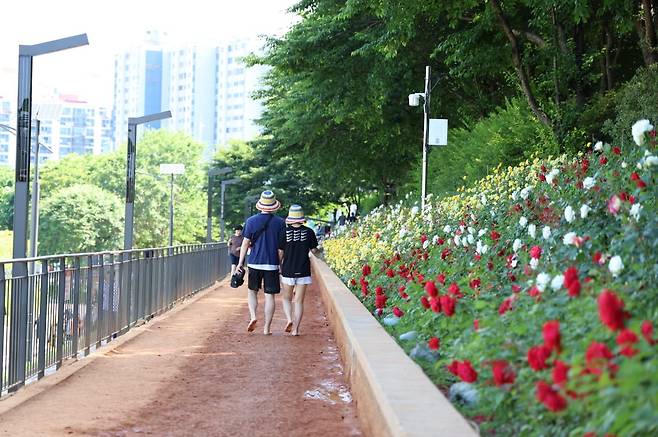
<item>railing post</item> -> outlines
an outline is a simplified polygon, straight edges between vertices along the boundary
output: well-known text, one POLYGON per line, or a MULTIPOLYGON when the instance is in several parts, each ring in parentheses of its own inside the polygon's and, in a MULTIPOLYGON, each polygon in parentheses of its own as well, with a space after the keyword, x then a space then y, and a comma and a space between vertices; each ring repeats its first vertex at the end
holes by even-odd
POLYGON ((125 307, 126 315, 126 326, 125 328, 126 332, 130 329, 132 321, 131 322, 132 299, 132 279, 133 271, 132 252, 127 251, 123 253, 124 255, 124 261, 127 261, 126 267, 127 271, 126 276, 126 309, 125 307))
POLYGON ((114 298, 115 292, 115 273, 114 254, 110 252, 109 259, 109 285, 108 296, 109 300, 108 305, 108 330, 107 328, 108 339, 112 339, 111 338, 115 332, 114 328, 115 324, 114 298))
POLYGON ((37 339, 38 337, 38 378, 42 378, 44 376, 45 368, 45 357, 47 341, 48 341, 46 334, 47 316, 48 290, 49 288, 48 273, 48 260, 44 259, 42 262, 42 266, 40 290, 40 300, 37 339))
POLYGON ((56 343, 56 365, 58 370, 61 367, 63 356, 64 324, 65 324, 64 315, 65 286, 66 282, 66 268, 65 257, 60 257, 60 272, 58 288, 58 301, 56 343))
POLYGON ((99 276, 98 289, 98 293, 97 326, 97 331, 96 346, 97 348, 101 346, 103 335, 104 337, 104 294, 105 290, 104 283, 105 276, 104 271, 104 258, 103 254, 99 254, 99 276))
POLYGON ((91 339, 92 323, 92 313, 93 309, 92 304, 93 276, 93 256, 89 255, 87 258, 87 290, 86 294, 85 327, 85 356, 89 354, 90 350, 91 339))
POLYGON ((80 290, 80 257, 76 256, 74 259, 73 286, 73 321, 72 344, 72 354, 77 360, 79 335, 79 322, 80 290))
POLYGON ((6 289, 5 280, 5 264, 0 262, 0 393, 3 391, 4 383, 5 366, 4 363, 4 349, 5 327, 5 293, 6 289))

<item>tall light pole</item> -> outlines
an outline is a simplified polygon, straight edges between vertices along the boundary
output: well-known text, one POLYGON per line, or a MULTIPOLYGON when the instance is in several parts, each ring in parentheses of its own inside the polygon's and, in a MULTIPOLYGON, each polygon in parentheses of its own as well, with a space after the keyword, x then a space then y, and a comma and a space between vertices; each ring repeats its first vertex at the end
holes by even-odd
POLYGON ((426 196, 427 170, 428 141, 429 131, 429 112, 430 108, 431 86, 430 78, 431 76, 431 67, 426 65, 425 84, 425 89, 424 93, 415 93, 409 95, 409 106, 419 106, 419 97, 423 97, 424 103, 423 143, 422 158, 421 198, 421 210, 425 209, 426 196))
POLYGON ((170 193, 169 216, 169 247, 173 247, 173 237, 174 215, 174 202, 173 204, 174 196, 174 175, 179 175, 184 174, 185 170, 185 166, 182 164, 160 164, 160 174, 166 175, 170 175, 170 193))
POLYGON ((134 206, 135 192, 136 164, 136 145, 137 137, 136 133, 138 125, 154 121, 171 118, 171 111, 166 111, 139 117, 129 117, 128 122, 127 166, 126 187, 126 198, 124 228, 124 250, 132 250, 133 240, 134 206))
MULTIPOLYGON (((15 184, 13 227, 13 259, 26 258, 27 238, 28 207, 31 146, 32 91, 32 77, 33 57, 82 46, 88 44, 87 34, 83 34, 33 45, 19 45, 18 86, 18 101, 17 110, 15 184)), ((18 381, 25 381, 25 374, 27 323, 28 306, 27 295, 27 279, 18 282, 18 286, 12 288, 12 326, 18 331, 16 336, 11 335, 15 340, 10 346, 10 359, 11 367, 10 372, 15 372, 18 381)), ((27 277, 27 262, 14 263, 12 275, 17 278, 27 277)))
POLYGON ((226 174, 232 171, 232 167, 226 167, 222 168, 211 168, 208 172, 208 187, 207 210, 207 231, 206 242, 208 243, 212 242, 212 198, 213 190, 212 177, 219 175, 226 174))
POLYGON ((241 179, 230 179, 228 180, 223 180, 221 183, 221 207, 220 214, 221 236, 220 241, 225 242, 225 229, 224 210, 225 188, 228 185, 238 183, 241 179))

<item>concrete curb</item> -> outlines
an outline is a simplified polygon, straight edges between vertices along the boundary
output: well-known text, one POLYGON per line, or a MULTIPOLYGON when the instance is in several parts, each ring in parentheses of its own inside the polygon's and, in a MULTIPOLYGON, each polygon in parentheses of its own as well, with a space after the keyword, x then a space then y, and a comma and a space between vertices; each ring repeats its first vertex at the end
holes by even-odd
POLYGON ((419 436, 471 437, 479 435, 434 385, 418 365, 411 360, 370 313, 323 261, 311 256, 314 277, 320 288, 327 313, 339 346, 363 431, 367 436, 419 436))
POLYGON ((89 355, 79 359, 69 358, 64 361, 61 368, 54 373, 27 385, 14 392, 0 398, 0 417, 34 397, 38 396, 66 380, 74 374, 95 361, 134 339, 159 323, 178 313, 217 288, 227 284, 226 279, 222 279, 207 288, 183 298, 175 303, 173 308, 131 329, 126 333, 99 348, 89 355))

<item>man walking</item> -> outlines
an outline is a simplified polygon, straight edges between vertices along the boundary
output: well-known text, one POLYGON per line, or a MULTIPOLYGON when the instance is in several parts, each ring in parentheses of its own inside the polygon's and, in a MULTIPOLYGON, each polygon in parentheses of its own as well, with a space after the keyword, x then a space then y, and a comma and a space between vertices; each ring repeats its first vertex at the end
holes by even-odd
POLYGON ((262 191, 260 198, 256 204, 256 208, 262 212, 247 218, 243 232, 244 239, 241 246, 240 255, 236 271, 242 271, 249 247, 250 251, 247 262, 248 272, 248 303, 251 318, 247 328, 249 332, 254 331, 257 321, 256 313, 258 305, 258 299, 257 294, 262 285, 265 295, 265 322, 263 330, 265 335, 271 334, 270 327, 275 309, 275 294, 280 293, 278 244, 278 235, 285 225, 283 218, 273 215, 282 206, 271 190, 262 191))

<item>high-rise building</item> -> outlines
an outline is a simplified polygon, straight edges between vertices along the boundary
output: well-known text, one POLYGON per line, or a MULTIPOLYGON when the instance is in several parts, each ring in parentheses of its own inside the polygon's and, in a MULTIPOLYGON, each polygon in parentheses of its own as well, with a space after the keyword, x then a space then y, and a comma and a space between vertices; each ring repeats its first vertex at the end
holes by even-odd
MULTIPOLYGON (((15 137, 6 127, 0 127, 0 165, 13 165, 15 158, 15 137)), ((0 96, 0 124, 10 128, 15 128, 15 120, 12 116, 12 106, 9 100, 0 96)))
POLYGON ((169 110, 173 113, 172 118, 150 126, 186 132, 196 140, 206 144, 206 156, 210 157, 214 152, 216 146, 223 146, 231 139, 252 140, 260 131, 255 122, 262 112, 262 105, 252 98, 252 94, 260 85, 265 69, 261 67, 247 68, 242 59, 251 53, 262 53, 262 43, 257 39, 236 40, 212 47, 190 45, 170 48, 157 33, 149 33, 149 43, 142 47, 124 52, 115 57, 114 113, 116 145, 124 143, 127 136, 127 118, 169 110))

